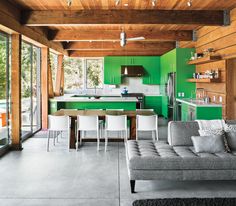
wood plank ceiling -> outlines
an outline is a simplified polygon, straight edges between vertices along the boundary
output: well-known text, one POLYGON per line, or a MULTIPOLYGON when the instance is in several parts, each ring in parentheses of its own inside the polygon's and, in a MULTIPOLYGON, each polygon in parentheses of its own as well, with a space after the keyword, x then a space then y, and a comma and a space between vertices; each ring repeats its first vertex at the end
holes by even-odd
POLYGON ((187 41, 192 39, 192 31, 200 28, 205 25, 215 26, 219 26, 223 24, 223 10, 230 10, 236 6, 236 0, 191 0, 192 6, 187 5, 188 0, 156 0, 156 5, 152 6, 152 0, 121 0, 117 6, 115 0, 73 0, 70 8, 67 4, 67 0, 7 0, 20 8, 22 12, 21 23, 31 27, 39 26, 48 30, 48 36, 49 40, 62 42, 65 49, 68 50, 71 56, 95 56, 118 55, 160 55, 174 48, 176 41, 187 41), (120 33, 122 30, 126 32, 128 38, 132 37, 143 36, 146 40, 128 42, 124 48, 119 45, 120 33))

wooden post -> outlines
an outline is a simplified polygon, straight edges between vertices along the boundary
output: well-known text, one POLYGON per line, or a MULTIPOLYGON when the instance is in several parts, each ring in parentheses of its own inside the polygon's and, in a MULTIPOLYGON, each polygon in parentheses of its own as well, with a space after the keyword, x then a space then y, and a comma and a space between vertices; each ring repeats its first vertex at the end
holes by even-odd
POLYGON ((41 84, 42 102, 42 129, 47 129, 48 125, 48 96, 49 92, 48 79, 48 69, 49 61, 48 63, 49 57, 49 51, 48 47, 45 47, 41 48, 41 84))
POLYGON ((61 76, 65 75, 63 73, 63 55, 61 54, 59 55, 58 56, 58 64, 56 78, 56 85, 55 92, 55 96, 60 96, 60 92, 62 84, 62 82, 64 78, 61 76))
POLYGON ((54 91, 53 84, 52 73, 50 60, 49 53, 48 55, 48 94, 49 98, 53 98, 54 96, 54 91))
POLYGON ((11 38, 12 42, 11 43, 12 47, 11 52, 11 99, 12 103, 11 108, 11 117, 12 141, 12 148, 15 150, 20 150, 22 149, 21 136, 21 35, 19 34, 12 34, 11 38))

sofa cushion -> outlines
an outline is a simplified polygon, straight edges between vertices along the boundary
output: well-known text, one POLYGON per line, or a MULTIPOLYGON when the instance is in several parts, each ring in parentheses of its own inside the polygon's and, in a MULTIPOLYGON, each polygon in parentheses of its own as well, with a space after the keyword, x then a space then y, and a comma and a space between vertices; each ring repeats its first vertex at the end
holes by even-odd
POLYGON ((224 130, 225 128, 226 137, 228 144, 229 148, 232 150, 236 150, 236 125, 230 124, 226 124, 224 130))
POLYGON ((226 150, 224 143, 224 137, 220 135, 212 135, 210 136, 192 136, 191 139, 192 139, 195 151, 198 153, 204 152, 211 153, 225 152, 226 150))
POLYGON ((228 144, 226 136, 225 131, 220 129, 213 129, 208 130, 199 130, 199 134, 202 136, 206 136, 219 135, 223 136, 224 142, 225 147, 227 152, 230 152, 231 150, 228 144))
POLYGON ((170 121, 168 125, 168 141, 170 145, 175 146, 192 146, 193 144, 191 138, 191 136, 199 136, 199 131, 198 133, 199 128, 198 123, 194 121, 185 122, 179 121, 170 121))
POLYGON ((193 147, 185 146, 177 146, 171 147, 168 143, 159 141, 155 142, 149 141, 139 141, 131 140, 126 142, 126 147, 128 166, 130 169, 139 170, 202 170, 213 170, 217 169, 222 170, 227 170, 236 169, 236 151, 231 153, 201 153, 196 153, 193 147))

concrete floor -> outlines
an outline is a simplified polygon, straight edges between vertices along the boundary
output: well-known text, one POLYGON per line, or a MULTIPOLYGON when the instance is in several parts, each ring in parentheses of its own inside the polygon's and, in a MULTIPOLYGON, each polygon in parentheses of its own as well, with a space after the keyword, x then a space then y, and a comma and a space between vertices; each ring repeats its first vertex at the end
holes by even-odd
MULTIPOLYGON (((236 197, 236 181, 200 181, 194 182, 156 181, 137 181, 136 186, 137 194, 131 194, 130 191, 125 158, 124 143, 110 143, 108 147, 108 151, 104 153, 104 143, 101 143, 101 151, 96 152, 96 143, 85 143, 78 152, 72 150, 68 153, 67 146, 67 141, 65 136, 55 147, 52 146, 50 152, 46 152, 46 139, 45 133, 41 133, 23 143, 24 150, 20 152, 11 152, 0 159, 0 206, 7 206, 15 205, 20 206, 93 206, 131 206, 133 201, 137 199, 154 198, 181 197, 236 197)), ((160 125, 160 136, 166 139, 166 127, 160 125)))

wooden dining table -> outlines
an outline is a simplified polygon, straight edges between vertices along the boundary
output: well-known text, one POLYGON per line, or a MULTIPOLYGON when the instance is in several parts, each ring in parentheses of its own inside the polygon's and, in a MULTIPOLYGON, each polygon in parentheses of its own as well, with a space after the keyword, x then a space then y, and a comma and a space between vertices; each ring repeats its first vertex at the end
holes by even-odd
POLYGON ((76 142, 75 133, 75 119, 76 121, 78 115, 86 115, 84 116, 91 115, 97 115, 101 120, 105 120, 105 116, 108 115, 127 115, 127 118, 130 119, 130 139, 136 139, 136 115, 155 115, 156 113, 152 111, 143 111, 127 110, 123 111, 105 110, 81 110, 65 109, 61 109, 51 115, 61 116, 65 115, 70 117, 71 119, 71 123, 70 142, 70 147, 71 149, 75 149, 76 142))

